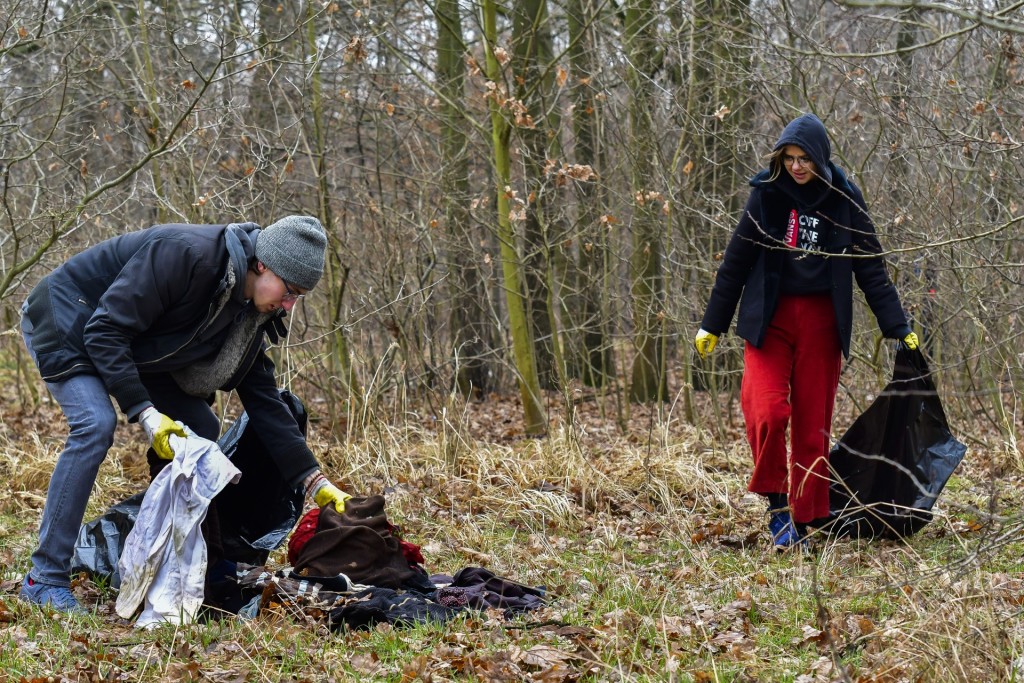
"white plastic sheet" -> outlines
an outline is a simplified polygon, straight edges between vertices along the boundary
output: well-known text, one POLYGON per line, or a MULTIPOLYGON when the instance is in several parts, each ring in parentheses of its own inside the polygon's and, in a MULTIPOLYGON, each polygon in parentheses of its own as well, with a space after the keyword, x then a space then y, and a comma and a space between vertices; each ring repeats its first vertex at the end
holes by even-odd
POLYGON ((212 500, 227 484, 237 482, 242 474, 222 452, 216 443, 202 438, 187 430, 187 439, 172 435, 169 440, 176 457, 156 477, 145 494, 136 523, 126 540, 118 565, 122 581, 115 609, 122 618, 130 618, 144 602, 143 609, 135 624, 137 628, 149 628, 161 623, 186 624, 194 621, 203 602, 205 576, 207 565, 207 547, 200 528, 212 500))

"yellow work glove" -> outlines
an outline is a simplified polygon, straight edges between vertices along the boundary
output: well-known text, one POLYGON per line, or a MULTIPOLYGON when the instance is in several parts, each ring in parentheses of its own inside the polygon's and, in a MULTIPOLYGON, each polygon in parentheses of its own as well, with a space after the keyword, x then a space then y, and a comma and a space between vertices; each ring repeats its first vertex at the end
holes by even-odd
POLYGON ((329 482, 326 478, 320 477, 314 483, 312 489, 312 496, 316 505, 321 508, 333 503, 337 512, 344 513, 346 501, 352 498, 352 496, 344 492, 329 482))
POLYGON ((139 422, 144 429, 157 456, 165 460, 172 460, 175 454, 169 443, 169 435, 174 434, 184 438, 186 434, 182 425, 156 410, 153 406, 149 406, 139 416, 139 422))
POLYGON ((919 340, 915 332, 911 332, 903 338, 903 342, 909 350, 914 350, 918 349, 919 345, 919 340))
POLYGON ((701 328, 698 332, 694 341, 695 349, 702 360, 712 353, 718 341, 718 336, 707 331, 701 328))

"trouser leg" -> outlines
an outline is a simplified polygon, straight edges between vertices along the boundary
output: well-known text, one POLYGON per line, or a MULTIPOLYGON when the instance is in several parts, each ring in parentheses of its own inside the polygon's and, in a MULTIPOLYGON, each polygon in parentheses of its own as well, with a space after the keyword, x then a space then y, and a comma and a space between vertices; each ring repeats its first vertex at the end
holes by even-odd
POLYGON ((805 523, 829 516, 829 478, 828 458, 834 404, 841 368, 842 355, 831 300, 826 296, 798 297, 801 333, 797 340, 791 396, 792 413, 791 422, 791 474, 790 503, 796 523, 805 523))
POLYGON ((789 394, 793 360, 793 344, 788 329, 776 326, 774 319, 760 348, 747 343, 745 347, 741 399, 747 437, 752 453, 754 468, 748 487, 750 491, 764 495, 788 493, 787 433, 791 410, 789 394))
MULTIPOLYGON (((69 434, 50 479, 40 527, 38 548, 32 554, 30 576, 39 583, 69 587, 71 562, 76 541, 99 468, 112 444, 116 421, 116 415, 103 382, 94 375, 77 375, 60 382, 47 382, 48 389, 61 408, 69 426, 69 434)), ((22 334, 30 355, 35 359, 32 343, 33 329, 23 306, 22 334)))
POLYGON ((70 585, 70 569, 76 541, 99 468, 112 444, 116 421, 116 415, 102 380, 92 375, 80 375, 58 383, 47 383, 50 392, 61 407, 69 426, 69 434, 50 479, 40 529, 39 546, 32 556, 31 577, 41 583, 65 586, 70 585))

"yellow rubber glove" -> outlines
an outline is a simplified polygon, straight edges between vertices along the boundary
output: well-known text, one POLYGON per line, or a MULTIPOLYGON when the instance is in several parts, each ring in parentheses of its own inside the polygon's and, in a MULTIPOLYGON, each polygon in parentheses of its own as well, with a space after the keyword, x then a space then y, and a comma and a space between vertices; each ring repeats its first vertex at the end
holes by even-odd
POLYGON ((919 340, 915 332, 911 332, 903 338, 903 342, 909 350, 914 350, 918 349, 919 345, 919 340))
POLYGON ((702 360, 712 353, 718 341, 718 336, 707 331, 701 328, 698 332, 694 341, 695 349, 702 360))
POLYGON ((346 501, 352 498, 352 496, 340 490, 324 478, 315 484, 313 495, 313 499, 317 506, 322 508, 327 505, 333 503, 338 513, 344 513, 346 501))
POLYGON ((150 406, 139 415, 139 422, 143 427, 157 456, 165 460, 172 460, 175 454, 169 443, 169 435, 174 434, 184 438, 186 434, 181 423, 174 421, 169 417, 157 411, 154 407, 150 406))

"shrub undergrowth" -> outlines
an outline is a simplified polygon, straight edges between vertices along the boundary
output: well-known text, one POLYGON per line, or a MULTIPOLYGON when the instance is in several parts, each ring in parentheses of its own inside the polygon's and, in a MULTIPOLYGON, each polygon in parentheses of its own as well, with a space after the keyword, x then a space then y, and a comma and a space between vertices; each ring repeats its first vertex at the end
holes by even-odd
MULTIPOLYGON (((509 620, 492 613, 473 614, 447 624, 333 633, 321 621, 283 610, 265 612, 253 622, 231 618, 140 632, 113 612, 114 592, 81 576, 74 588, 92 614, 72 619, 22 604, 15 596, 33 547, 47 479, 62 440, 63 418, 50 404, 28 411, 7 403, 0 423, 0 680, 247 680, 826 681, 952 681, 1019 680, 1024 670, 1024 567, 1020 473, 1006 466, 993 478, 992 465, 1016 456, 997 452, 966 459, 942 498, 934 522, 910 539, 861 541, 817 538, 809 552, 774 553, 768 546, 763 501, 745 490, 748 466, 741 432, 723 439, 690 425, 660 423, 634 408, 635 429, 621 429, 578 411, 575 425, 555 425, 547 439, 487 438, 467 426, 509 406, 474 404, 460 416, 461 431, 380 424, 345 443, 336 443, 313 426, 310 440, 325 470, 355 494, 385 493, 390 516, 409 540, 422 546, 429 572, 450 574, 467 565, 481 565, 519 582, 546 587, 550 600, 546 609, 509 620)), ((142 440, 126 425, 103 466, 90 506, 90 516, 146 486, 142 440)), ((275 551, 269 564, 284 565, 283 552, 275 551)))

